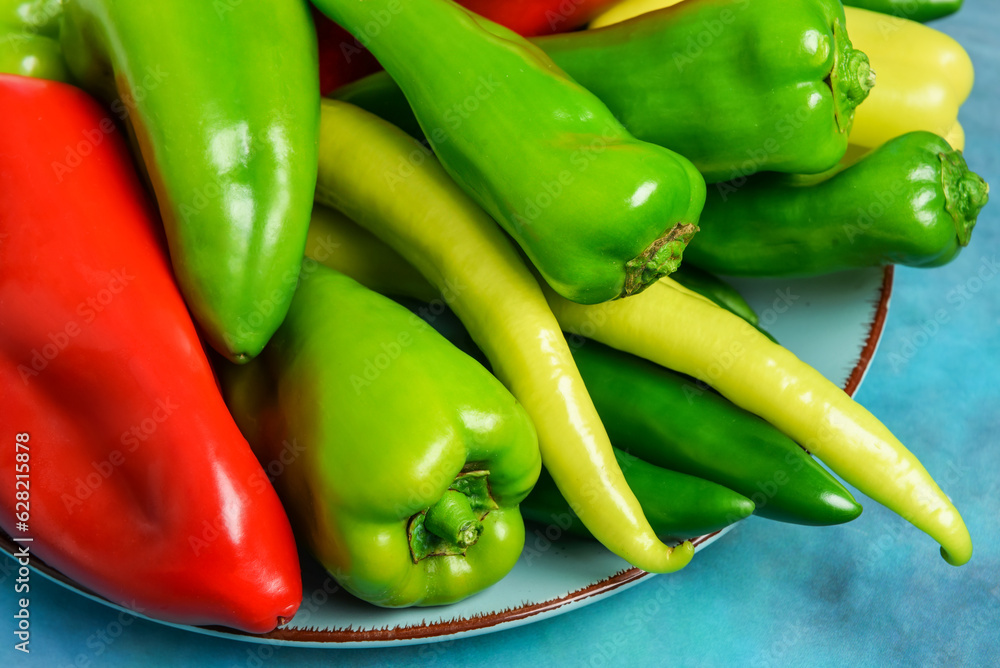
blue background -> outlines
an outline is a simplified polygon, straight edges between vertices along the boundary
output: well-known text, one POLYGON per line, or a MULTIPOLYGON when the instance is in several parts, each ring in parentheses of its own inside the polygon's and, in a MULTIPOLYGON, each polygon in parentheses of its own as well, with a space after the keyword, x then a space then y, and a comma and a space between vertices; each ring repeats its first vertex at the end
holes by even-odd
MULTIPOLYGON (((997 665, 1000 646, 1000 442, 1000 276, 980 280, 977 275, 1000 251, 1000 201, 985 208, 970 245, 953 264, 929 272, 898 267, 890 311, 880 349, 856 398, 884 422, 920 458, 961 510, 975 541, 976 552, 970 564, 957 570, 943 563, 932 540, 858 493, 865 512, 856 523, 821 529, 791 526, 750 517, 676 575, 649 578, 634 588, 584 608, 507 631, 440 644, 371 650, 274 648, 212 638, 136 619, 112 640, 119 613, 35 576, 31 582, 32 654, 28 657, 13 650, 13 577, 0 571, 0 575, 0 665, 63 666, 86 660, 92 665, 306 666, 387 663, 464 666, 475 663, 519 664, 542 659, 591 666, 623 664, 734 665, 997 665), (943 312, 938 329, 927 323, 943 312)), ((967 131, 967 162, 991 183, 1000 185, 1000 126, 995 119, 1000 102, 1000 49, 997 45, 1000 23, 994 2, 970 0, 960 14, 933 24, 965 45, 976 65, 977 85, 959 117, 967 131)))

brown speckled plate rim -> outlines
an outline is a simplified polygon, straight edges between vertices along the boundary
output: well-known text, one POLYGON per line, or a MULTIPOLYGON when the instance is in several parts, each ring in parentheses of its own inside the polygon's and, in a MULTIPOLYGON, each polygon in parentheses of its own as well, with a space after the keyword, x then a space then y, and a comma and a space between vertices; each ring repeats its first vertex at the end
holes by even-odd
MULTIPOLYGON (((556 611, 565 612, 568 606, 592 601, 623 587, 630 586, 652 574, 632 568, 560 597, 510 609, 446 621, 377 629, 339 629, 331 630, 280 628, 265 634, 252 634, 224 627, 196 627, 167 623, 140 615, 136 616, 177 628, 223 637, 260 643, 301 644, 311 646, 366 646, 435 641, 459 635, 489 632, 541 614, 556 611)), ((878 346, 884 327, 893 286, 894 266, 884 268, 882 284, 873 319, 865 343, 844 387, 847 394, 853 396, 864 377, 878 346)), ((30 567, 48 578, 86 597, 121 610, 125 609, 79 585, 34 556, 30 567)), ((0 529, 0 548, 12 556, 19 544, 0 529)), ((691 540, 696 547, 711 542, 722 534, 724 530, 691 540)))

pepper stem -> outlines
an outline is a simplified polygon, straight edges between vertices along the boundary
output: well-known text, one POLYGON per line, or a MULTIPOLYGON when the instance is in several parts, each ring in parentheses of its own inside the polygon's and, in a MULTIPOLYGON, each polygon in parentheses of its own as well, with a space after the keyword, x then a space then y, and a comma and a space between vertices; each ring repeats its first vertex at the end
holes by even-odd
POLYGON ((939 154, 942 164, 942 183, 945 200, 945 208, 954 220, 957 236, 961 246, 968 245, 980 211, 989 200, 989 185, 983 178, 970 170, 960 151, 947 151, 939 154))
POLYGON ((431 533, 464 549, 472 546, 477 542, 483 530, 483 526, 474 513, 469 500, 466 495, 458 491, 450 489, 427 511, 424 526, 431 533))
POLYGON ((640 255, 626 263, 626 280, 620 298, 640 293, 653 283, 677 270, 681 263, 683 252, 699 227, 690 223, 677 223, 662 236, 651 244, 640 255))
POLYGON ((868 56, 863 52, 854 48, 841 23, 837 22, 833 25, 834 46, 836 54, 834 65, 829 77, 829 84, 834 97, 834 105, 837 124, 841 133, 848 134, 853 124, 855 110, 868 96, 875 83, 876 78, 875 73, 871 68, 868 56))

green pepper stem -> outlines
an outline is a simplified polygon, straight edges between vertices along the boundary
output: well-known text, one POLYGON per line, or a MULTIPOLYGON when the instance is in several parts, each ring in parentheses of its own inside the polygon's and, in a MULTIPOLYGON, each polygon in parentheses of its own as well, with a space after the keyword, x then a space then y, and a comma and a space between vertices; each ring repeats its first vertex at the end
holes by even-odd
POLYGON ((970 242, 972 231, 977 221, 978 215, 989 199, 989 185, 983 178, 969 169, 960 151, 949 151, 939 154, 942 165, 942 183, 945 200, 945 208, 954 220, 957 236, 961 246, 966 246, 970 242))
POLYGON ((684 250, 698 229, 695 224, 678 222, 638 256, 626 263, 626 281, 620 297, 626 297, 639 293, 658 280, 675 272, 680 266, 684 250))
POLYGON ((829 78, 829 84, 834 97, 834 107, 839 130, 843 133, 848 134, 852 126, 855 110, 868 96, 875 83, 876 78, 875 73, 871 68, 868 56, 863 52, 854 48, 841 24, 836 22, 833 30, 836 55, 834 65, 829 78))
POLYGON ((464 549, 472 546, 477 542, 483 530, 483 526, 474 514, 467 496, 455 490, 449 490, 427 511, 424 526, 429 532, 464 549))

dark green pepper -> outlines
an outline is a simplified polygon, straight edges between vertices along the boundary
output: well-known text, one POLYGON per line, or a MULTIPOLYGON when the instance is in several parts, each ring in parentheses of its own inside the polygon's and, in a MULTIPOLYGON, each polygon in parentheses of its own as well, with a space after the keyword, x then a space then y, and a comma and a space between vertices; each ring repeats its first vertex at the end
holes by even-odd
POLYGON ((952 150, 945 140, 931 133, 915 132, 894 138, 853 165, 818 183, 780 175, 756 175, 741 185, 722 183, 710 189, 702 220, 702 230, 687 252, 687 261, 704 269, 728 275, 768 276, 817 275, 841 270, 895 263, 918 267, 934 267, 951 261, 969 241, 979 212, 988 200, 988 183, 969 170, 961 152, 952 150))
POLYGON ((286 467, 273 481, 298 535, 347 592, 385 608, 455 602, 497 582, 515 565, 524 544, 524 529, 518 506, 535 484, 541 464, 534 427, 524 410, 496 378, 407 310, 341 274, 308 261, 285 321, 258 360, 243 366, 225 365, 222 377, 227 404, 261 462, 282 462, 286 467))
POLYGON ((0 0, 0 72, 45 79, 69 82, 70 78, 59 44, 59 30, 62 8, 60 0, 0 0))
POLYGON ((829 525, 851 521, 861 513, 861 507, 841 484, 793 441, 765 421, 745 411, 691 379, 641 359, 588 340, 574 350, 574 358, 614 445, 649 463, 720 484, 749 498, 756 505, 756 516, 805 525, 829 525))
MULTIPOLYGON (((598 98, 560 71, 545 54, 517 34, 444 0, 315 0, 318 8, 365 42, 402 89, 439 160, 454 180, 516 240, 547 282, 564 297, 580 303, 598 303, 638 292, 677 268, 684 248, 694 232, 704 196, 704 181, 690 161, 665 148, 636 140, 598 98)), ((413 165, 403 162, 396 171, 383 175, 390 187, 406 178, 413 165)), ((416 148, 410 161, 424 160, 424 154, 416 148)))
POLYGON ((129 123, 160 207, 175 273, 187 303, 212 346, 235 362, 245 361, 258 354, 281 322, 291 300, 303 254, 316 183, 319 122, 318 69, 314 28, 307 3, 300 0, 134 2, 121 0, 65 0, 62 47, 76 80, 110 104, 112 111, 129 123))
MULTIPOLYGON (((749 516, 754 510, 754 504, 747 498, 722 486, 696 477, 671 471, 652 465, 615 448, 615 455, 631 490, 635 493, 650 524, 661 538, 680 540, 712 533, 749 516)), ((521 505, 522 514, 527 519, 543 525, 554 525, 574 535, 592 537, 560 493, 551 477, 543 470, 534 489, 521 505)))
POLYGON ((924 22, 947 16, 961 9, 964 0, 843 0, 844 5, 855 7, 892 15, 920 22, 924 22))
MULTIPOLYGON (((874 82, 866 55, 852 48, 845 29, 843 8, 837 0, 687 0, 677 5, 600 29, 533 39, 561 69, 599 97, 634 136, 681 153, 695 164, 709 182, 730 179, 763 170, 799 173, 818 173, 835 165, 845 152, 856 106, 864 100, 874 82)), ((381 73, 337 90, 335 96, 382 116, 416 136, 420 131, 405 101, 387 74, 381 73)), ((519 130, 495 131, 494 138, 506 146, 519 130)))

